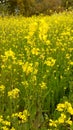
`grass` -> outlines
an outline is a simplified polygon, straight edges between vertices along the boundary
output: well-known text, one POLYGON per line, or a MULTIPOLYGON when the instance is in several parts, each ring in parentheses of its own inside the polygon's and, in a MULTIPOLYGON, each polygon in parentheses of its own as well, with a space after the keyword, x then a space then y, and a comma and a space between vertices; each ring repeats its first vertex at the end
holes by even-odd
MULTIPOLYGON (((0 73, 1 71, 0 77, 0 129, 3 130, 48 130, 50 129, 49 122, 49 118, 53 119, 57 117, 58 113, 56 115, 56 108, 58 103, 67 101, 70 102, 73 106, 73 12, 68 12, 70 13, 63 12, 65 13, 55 14, 51 16, 43 16, 41 15, 37 17, 33 16, 29 18, 21 17, 8 17, 0 18, 0 73)), ((57 130, 57 128, 52 128, 52 130, 57 130)), ((60 126, 59 129, 60 130, 60 126)))

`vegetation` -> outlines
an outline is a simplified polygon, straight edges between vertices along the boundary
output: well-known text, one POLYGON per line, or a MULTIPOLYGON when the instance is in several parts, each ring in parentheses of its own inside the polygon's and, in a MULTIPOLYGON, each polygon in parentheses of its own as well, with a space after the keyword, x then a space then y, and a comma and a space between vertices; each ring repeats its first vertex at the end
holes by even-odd
POLYGON ((57 12, 61 12, 67 9, 68 10, 69 10, 73 9, 73 0, 51 0, 53 1, 49 0, 0 0, 0 13, 6 15, 10 14, 9 15, 13 14, 14 15, 18 15, 20 14, 26 16, 30 16, 35 14, 37 15, 41 13, 46 14, 51 14, 56 11, 57 12))
POLYGON ((51 16, 44 16, 42 15, 38 16, 34 16, 27 18, 21 16, 19 17, 0 17, 0 73, 0 129, 3 130, 59 130, 64 130, 73 129, 73 12, 63 12, 65 13, 54 14, 51 16))
MULTIPOLYGON (((61 130, 59 129, 66 130, 64 129, 70 130, 68 129, 73 130, 73 118, 72 120, 71 115, 73 115, 73 110, 72 105, 68 102, 67 101, 63 103, 59 103, 57 106, 57 110, 56 108, 58 117, 56 118, 59 118, 54 120, 50 119, 49 121, 49 125, 52 129, 53 130, 61 130)), ((49 130, 51 130, 50 128, 49 130)))

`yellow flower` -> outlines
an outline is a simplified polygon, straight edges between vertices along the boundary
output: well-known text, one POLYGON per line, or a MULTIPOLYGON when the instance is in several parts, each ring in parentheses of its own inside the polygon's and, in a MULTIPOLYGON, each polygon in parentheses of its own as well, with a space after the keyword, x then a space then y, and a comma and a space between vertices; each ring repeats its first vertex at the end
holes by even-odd
POLYGON ((23 65, 22 66, 23 72, 27 73, 25 74, 27 75, 33 71, 32 63, 29 63, 27 62, 23 65))
POLYGON ((51 43, 50 40, 46 40, 45 44, 48 45, 52 44, 51 43))
POLYGON ((0 115, 0 123, 4 122, 3 121, 3 116, 0 115))
POLYGON ((5 87, 6 86, 2 85, 0 87, 0 92, 4 93, 5 87))
POLYGON ((18 64, 21 65, 25 64, 23 63, 22 60, 18 60, 18 64))
POLYGON ((18 113, 14 113, 13 112, 12 117, 17 117, 18 115, 18 113))
POLYGON ((31 51, 32 54, 34 55, 38 55, 39 53, 39 48, 33 48, 31 51))
POLYGON ((66 101, 65 102, 64 104, 66 109, 70 107, 72 107, 70 103, 66 101))
POLYGON ((12 124, 8 121, 6 120, 2 122, 3 125, 10 126, 12 124))
POLYGON ((23 111, 23 115, 29 116, 30 115, 28 111, 26 109, 23 111))
POLYGON ((19 92, 21 91, 17 88, 13 89, 13 90, 8 92, 8 96, 12 99, 15 99, 19 97, 19 92))
POLYGON ((72 116, 73 114, 73 108, 71 106, 67 108, 67 110, 72 116))
POLYGON ((41 82, 40 85, 41 89, 46 89, 47 87, 45 82, 41 82))
POLYGON ((56 60, 51 57, 47 58, 47 60, 43 63, 46 64, 48 66, 54 66, 56 60))
POLYGON ((28 35, 29 37, 33 36, 33 35, 37 28, 37 22, 31 22, 29 25, 28 30, 29 28, 28 35))
POLYGON ((50 121, 49 124, 49 126, 57 127, 57 121, 58 120, 54 121, 52 119, 48 120, 50 121))
POLYGON ((43 19, 42 20, 41 18, 40 22, 39 26, 40 24, 39 29, 39 36, 40 40, 42 40, 46 41, 47 39, 48 26, 47 22, 43 19))
POLYGON ((37 74, 38 70, 39 69, 34 69, 33 73, 34 75, 37 74))
POLYGON ((72 62, 71 60, 70 65, 73 65, 73 61, 72 62))
POLYGON ((10 50, 6 51, 5 54, 5 55, 7 58, 10 57, 14 58, 15 54, 11 49, 10 47, 10 50))
POLYGON ((1 68, 5 68, 5 65, 1 65, 1 68))
POLYGON ((58 119, 58 123, 60 124, 65 122, 66 116, 64 113, 61 113, 61 115, 58 119))
POLYGON ((12 117, 19 117, 19 120, 20 118, 22 123, 26 122, 29 115, 30 115, 28 111, 25 109, 23 112, 15 113, 12 114, 12 117))
POLYGON ((57 109, 55 110, 62 111, 63 111, 65 107, 66 106, 62 103, 60 103, 57 105, 57 109))
POLYGON ((22 81, 21 83, 23 84, 25 88, 27 88, 29 84, 28 83, 27 81, 22 81))
POLYGON ((67 53, 66 56, 67 60, 68 59, 70 58, 70 54, 67 53))
POLYGON ((3 125, 2 130, 8 130, 10 129, 6 126, 4 126, 3 125))
POLYGON ((15 130, 15 128, 13 127, 9 130, 15 130))
POLYGON ((70 117, 67 121, 66 119, 66 123, 70 125, 72 125, 72 120, 71 122, 70 117))
POLYGON ((40 59, 44 60, 45 57, 44 54, 41 54, 40 57, 40 59))
POLYGON ((21 112, 20 113, 19 111, 18 116, 22 121, 23 122, 27 120, 27 116, 21 112))

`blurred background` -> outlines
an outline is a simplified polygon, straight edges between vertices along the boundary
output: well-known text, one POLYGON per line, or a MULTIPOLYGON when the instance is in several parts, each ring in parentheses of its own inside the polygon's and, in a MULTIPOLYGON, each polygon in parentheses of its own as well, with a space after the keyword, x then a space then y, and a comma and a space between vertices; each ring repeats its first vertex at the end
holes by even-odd
POLYGON ((29 16, 42 14, 49 15, 53 14, 55 12, 63 12, 65 10, 72 10, 73 8, 73 0, 0 0, 0 15, 23 15, 28 17, 29 16))

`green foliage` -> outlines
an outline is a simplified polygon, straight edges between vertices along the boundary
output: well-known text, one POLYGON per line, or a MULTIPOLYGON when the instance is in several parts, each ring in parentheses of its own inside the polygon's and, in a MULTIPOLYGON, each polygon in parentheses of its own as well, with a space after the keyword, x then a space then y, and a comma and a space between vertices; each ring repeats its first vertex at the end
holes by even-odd
POLYGON ((62 0, 62 4, 65 9, 67 9, 71 7, 72 9, 73 7, 73 0, 62 0))

